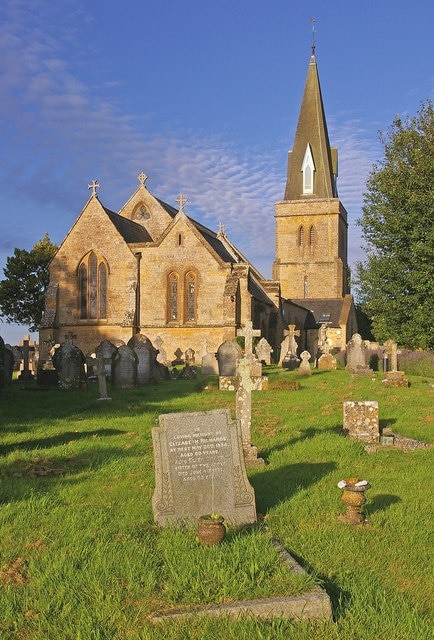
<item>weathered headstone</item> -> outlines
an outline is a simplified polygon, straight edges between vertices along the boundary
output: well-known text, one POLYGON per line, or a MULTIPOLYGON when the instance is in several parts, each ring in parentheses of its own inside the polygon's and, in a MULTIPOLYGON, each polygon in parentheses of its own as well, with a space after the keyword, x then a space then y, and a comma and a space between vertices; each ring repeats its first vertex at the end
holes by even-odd
POLYGON ((108 396, 107 389, 107 381, 105 369, 104 360, 101 352, 100 357, 96 358, 98 383, 100 396, 98 400, 101 401, 110 401, 111 397, 108 396))
POLYGON ((236 417, 239 422, 245 463, 250 465, 257 464, 263 464, 265 461, 257 456, 257 447, 251 445, 251 418, 252 390, 255 389, 255 379, 252 375, 252 360, 246 357, 237 360, 237 378, 236 401, 236 417))
POLYGON ((346 348, 347 360, 346 369, 357 375, 372 375, 373 371, 366 363, 367 349, 360 334, 357 333, 352 336, 351 340, 347 343, 346 348))
POLYGON ((283 368, 290 370, 295 370, 298 366, 300 360, 297 356, 298 345, 296 339, 296 338, 300 336, 300 331, 295 329, 296 325, 291 323, 284 332, 285 337, 281 345, 281 349, 279 365, 283 368))
POLYGON ((301 362, 298 371, 299 375, 304 376, 308 376, 312 375, 311 367, 310 366, 309 361, 311 357, 311 354, 306 350, 300 354, 301 362))
POLYGON ((205 375, 218 375, 219 371, 218 362, 215 353, 207 353, 202 357, 201 364, 201 373, 205 375))
POLYGON ((320 370, 327 370, 325 371, 335 370, 337 367, 337 360, 332 354, 328 353, 323 353, 319 358, 317 362, 317 368, 320 370))
POLYGON ((254 359, 253 348, 253 337, 259 337, 261 334, 260 330, 253 329, 253 325, 252 321, 246 321, 244 329, 237 329, 237 337, 244 337, 244 343, 245 341, 244 350, 244 357, 251 359, 254 359))
POLYGON ((95 353, 97 360, 102 359, 104 364, 105 374, 107 378, 111 378, 112 368, 112 356, 116 351, 116 347, 113 343, 108 340, 103 340, 95 349, 95 353))
POLYGON ((122 345, 113 353, 112 360, 112 370, 111 379, 113 387, 119 389, 127 389, 135 386, 137 378, 137 369, 138 359, 136 354, 132 348, 127 345, 122 345))
POLYGON ((181 523, 186 521, 197 520, 200 516, 216 513, 222 516, 228 524, 241 525, 256 522, 256 511, 254 491, 247 478, 238 421, 232 421, 229 409, 219 409, 214 411, 164 414, 159 416, 159 426, 152 430, 155 470, 155 488, 152 503, 155 521, 161 525, 181 523))
POLYGON ((255 352, 257 357, 260 362, 264 362, 266 366, 271 364, 271 354, 273 353, 273 349, 265 338, 261 338, 257 344, 255 348, 255 352))
POLYGON ((178 347, 174 353, 175 357, 175 360, 171 361, 173 366, 177 365, 184 364, 183 353, 183 351, 178 347))
POLYGON ((52 361, 58 375, 58 380, 57 385, 61 390, 66 390, 82 389, 86 387, 86 379, 84 366, 85 364, 85 357, 81 350, 75 345, 66 342, 61 344, 54 352, 52 357, 52 361))
POLYGON ((220 345, 217 351, 217 358, 220 376, 236 376, 236 365, 237 361, 242 355, 241 349, 236 342, 227 340, 220 345))
POLYGON ((13 351, 8 345, 4 345, 4 381, 7 386, 11 384, 13 376, 14 364, 15 360, 13 351))
POLYGON ((343 403, 343 430, 351 437, 362 442, 369 443, 378 443, 380 439, 378 402, 374 401, 347 401, 343 403))
POLYGON ((20 368, 20 373, 18 378, 23 381, 29 381, 34 379, 33 371, 31 371, 30 348, 35 346, 34 341, 30 341, 29 335, 25 335, 23 339, 19 344, 21 348, 22 354, 22 360, 20 368))
POLYGON ((188 366, 191 366, 195 364, 195 352, 192 348, 188 348, 185 352, 185 361, 188 366))
POLYGON ((157 353, 150 340, 145 336, 141 334, 137 334, 129 340, 127 344, 135 353, 137 357, 137 374, 136 383, 139 385, 148 384, 153 376, 153 369, 157 353))

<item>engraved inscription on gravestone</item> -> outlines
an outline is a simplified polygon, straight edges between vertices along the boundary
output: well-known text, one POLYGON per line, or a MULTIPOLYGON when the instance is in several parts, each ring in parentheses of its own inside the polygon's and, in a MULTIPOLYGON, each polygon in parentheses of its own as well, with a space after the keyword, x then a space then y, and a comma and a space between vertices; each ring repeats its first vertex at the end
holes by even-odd
POLYGON ((215 513, 222 515, 227 523, 237 525, 257 522, 254 491, 247 478, 239 429, 236 421, 232 420, 229 409, 218 409, 212 411, 164 414, 159 416, 159 426, 152 430, 155 470, 155 489, 152 502, 154 517, 157 523, 162 525, 198 519, 200 516, 215 513))

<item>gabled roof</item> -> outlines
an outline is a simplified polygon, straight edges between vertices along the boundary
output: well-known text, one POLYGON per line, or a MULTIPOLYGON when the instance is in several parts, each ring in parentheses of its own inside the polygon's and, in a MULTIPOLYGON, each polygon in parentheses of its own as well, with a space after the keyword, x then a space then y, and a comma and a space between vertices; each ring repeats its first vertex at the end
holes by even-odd
POLYGON ((293 148, 289 154, 287 180, 284 200, 296 200, 309 198, 332 198, 337 197, 335 174, 337 174, 337 150, 333 148, 333 154, 330 146, 322 97, 315 55, 312 53, 308 70, 293 148), (308 145, 312 156, 315 168, 314 193, 310 194, 303 194, 303 182, 302 167, 308 145))
POLYGON ((102 205, 105 212, 117 230, 125 241, 125 242, 129 243, 152 242, 152 238, 148 232, 143 226, 120 215, 108 209, 102 205))

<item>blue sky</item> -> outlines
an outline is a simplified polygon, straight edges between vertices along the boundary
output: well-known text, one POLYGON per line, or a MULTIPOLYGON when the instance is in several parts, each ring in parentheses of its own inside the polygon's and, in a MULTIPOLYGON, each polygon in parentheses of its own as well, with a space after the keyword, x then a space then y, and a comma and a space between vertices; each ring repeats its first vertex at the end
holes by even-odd
MULTIPOLYGON (((349 214, 350 264, 363 258, 356 221, 360 214, 367 174, 383 154, 377 131, 386 131, 396 115, 415 115, 423 100, 434 97, 434 39, 432 35, 434 12, 432 0, 338 0, 301 2, 290 0, 86 0, 2 0, 0 7, 0 128, 0 279, 6 261, 16 247, 30 249, 47 231, 53 241, 60 244, 89 197, 88 182, 98 178, 100 201, 111 210, 118 210, 138 186, 137 175, 143 170, 148 176, 147 186, 154 195, 175 206, 179 192, 187 195, 186 213, 215 230, 221 220, 232 242, 269 278, 274 257, 274 204, 284 196, 287 154, 292 145, 309 60, 312 37, 310 18, 315 18, 316 54, 331 143, 339 148, 339 195, 349 214)), ((0 333, 7 343, 19 341, 27 329, 0 323, 0 333)))

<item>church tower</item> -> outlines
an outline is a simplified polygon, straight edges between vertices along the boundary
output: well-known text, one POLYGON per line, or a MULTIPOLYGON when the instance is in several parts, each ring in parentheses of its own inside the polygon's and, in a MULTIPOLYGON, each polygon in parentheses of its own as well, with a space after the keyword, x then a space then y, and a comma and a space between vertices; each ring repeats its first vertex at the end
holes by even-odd
POLYGON ((280 281, 282 297, 291 300, 336 299, 342 298, 348 293, 347 272, 347 212, 338 198, 336 182, 337 176, 337 149, 330 146, 314 48, 309 65, 293 148, 288 155, 287 179, 284 199, 275 205, 276 233, 276 257, 273 266, 273 279, 280 281))

